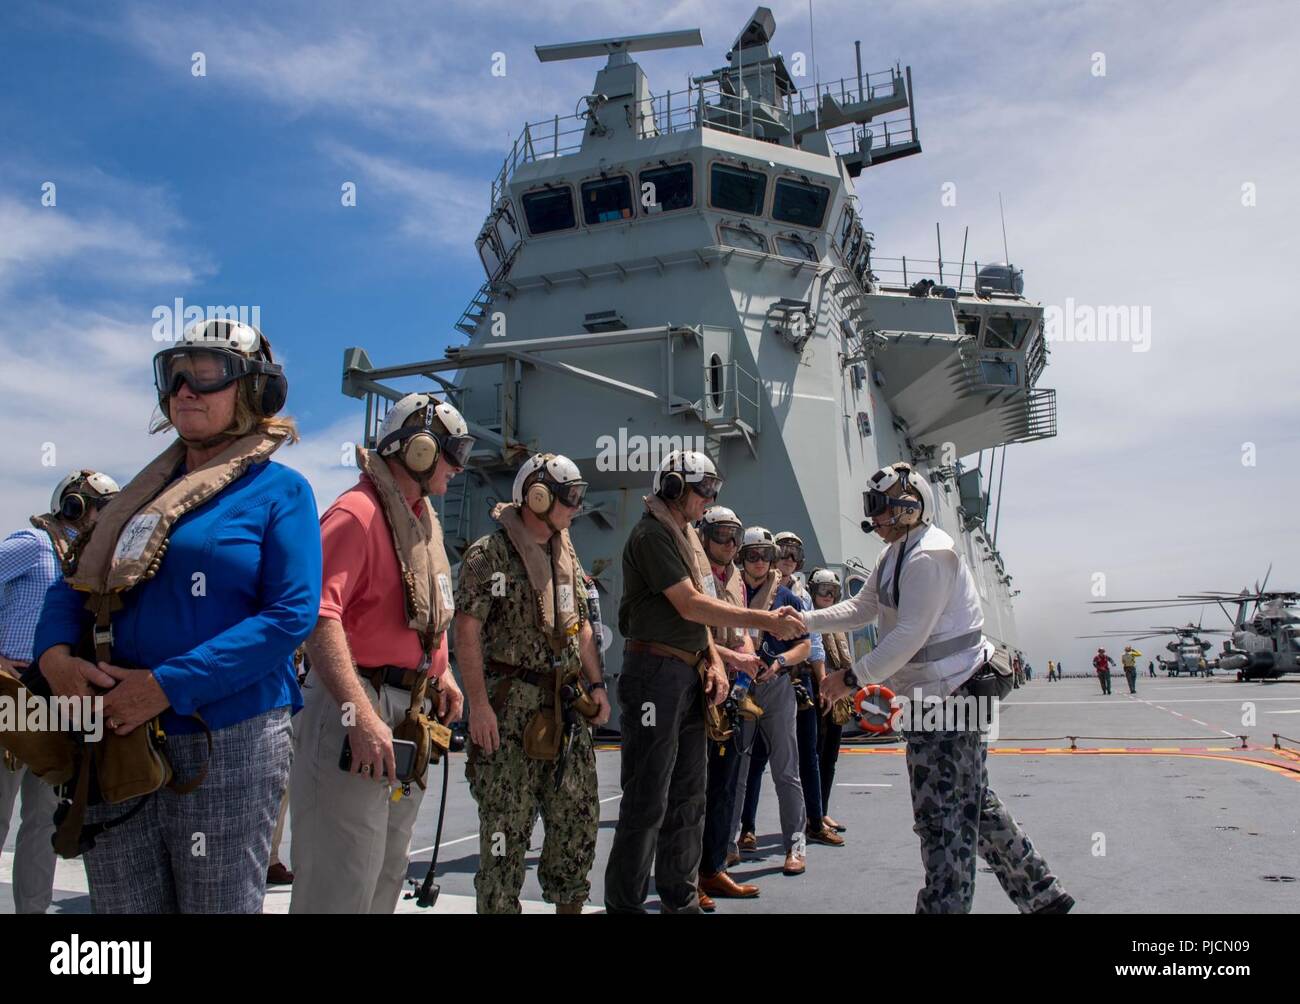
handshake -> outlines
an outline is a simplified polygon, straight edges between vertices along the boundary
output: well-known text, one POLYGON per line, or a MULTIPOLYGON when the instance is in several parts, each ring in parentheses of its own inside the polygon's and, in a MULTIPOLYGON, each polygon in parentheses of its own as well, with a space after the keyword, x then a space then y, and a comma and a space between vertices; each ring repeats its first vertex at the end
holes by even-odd
POLYGON ((780 640, 789 640, 808 633, 801 615, 796 608, 789 606, 784 606, 771 612, 772 618, 767 630, 780 640))

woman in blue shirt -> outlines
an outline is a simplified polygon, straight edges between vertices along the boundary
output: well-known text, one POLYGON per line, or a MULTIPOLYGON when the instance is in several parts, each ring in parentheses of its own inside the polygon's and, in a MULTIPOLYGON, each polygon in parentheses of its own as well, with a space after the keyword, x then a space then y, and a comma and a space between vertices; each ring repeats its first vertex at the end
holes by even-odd
POLYGON ((167 789, 116 805, 91 805, 86 824, 105 825, 84 855, 94 912, 261 912, 272 833, 290 768, 290 715, 302 706, 292 656, 316 622, 321 584, 320 540, 313 491, 300 473, 265 458, 283 442, 298 439, 293 421, 275 414, 283 404, 288 385, 257 328, 219 319, 192 325, 179 344, 155 356, 155 376, 163 418, 152 431, 175 427, 180 439, 124 489, 102 515, 71 580, 56 582, 48 592, 33 648, 52 691, 61 695, 102 694, 106 727, 123 736, 159 716, 177 782, 204 779, 190 794, 167 789), (121 567, 148 550, 158 520, 172 520, 156 570, 137 578, 111 618, 111 660, 88 661, 73 654, 89 623, 85 592, 105 596, 121 567))

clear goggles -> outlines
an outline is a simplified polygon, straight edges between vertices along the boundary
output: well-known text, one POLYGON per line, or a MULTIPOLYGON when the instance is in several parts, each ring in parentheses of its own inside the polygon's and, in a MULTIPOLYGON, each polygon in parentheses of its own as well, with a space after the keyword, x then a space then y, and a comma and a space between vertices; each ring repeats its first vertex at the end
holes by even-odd
POLYGON ((153 360, 155 386, 160 397, 175 394, 183 381, 196 394, 206 394, 221 390, 245 376, 265 374, 278 374, 282 372, 280 365, 250 358, 228 350, 215 348, 198 348, 185 346, 166 349, 156 354, 153 360))

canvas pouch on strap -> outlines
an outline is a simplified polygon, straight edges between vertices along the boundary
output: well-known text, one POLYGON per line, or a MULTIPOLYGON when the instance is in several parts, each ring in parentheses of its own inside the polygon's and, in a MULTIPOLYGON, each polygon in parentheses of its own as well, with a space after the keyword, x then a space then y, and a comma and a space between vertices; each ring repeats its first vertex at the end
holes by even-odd
POLYGON ((18 728, 18 708, 29 706, 29 701, 46 700, 45 696, 28 689, 22 680, 0 671, 0 702, 15 710, 13 727, 0 728, 0 746, 17 761, 25 765, 36 777, 53 786, 63 785, 72 778, 75 769, 76 742, 70 734, 49 729, 33 730, 18 728))
POLYGON ((959 689, 966 694, 979 698, 1005 698, 1014 687, 1014 672, 1007 655, 996 648, 993 655, 980 666, 977 670, 959 689))

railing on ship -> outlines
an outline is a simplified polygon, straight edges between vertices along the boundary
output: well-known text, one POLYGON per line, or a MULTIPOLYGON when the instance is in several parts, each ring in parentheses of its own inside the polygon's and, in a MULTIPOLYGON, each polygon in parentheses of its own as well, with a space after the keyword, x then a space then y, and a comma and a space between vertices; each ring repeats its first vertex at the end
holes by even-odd
MULTIPOLYGON (((773 134, 789 133, 794 116, 814 112, 826 94, 842 105, 896 95, 907 86, 900 66, 855 77, 807 85, 774 104, 754 95, 776 94, 775 63, 765 62, 712 76, 689 78, 687 88, 647 99, 639 109, 628 109, 629 124, 642 139, 705 127, 740 135, 775 141, 773 134)), ((593 111, 589 108, 572 114, 525 124, 492 184, 491 205, 495 207, 518 166, 535 161, 560 157, 579 151, 589 126, 593 111)), ((864 149, 879 150, 915 141, 915 126, 909 114, 867 125, 848 124, 828 131, 828 141, 836 154, 850 154, 864 149)))

